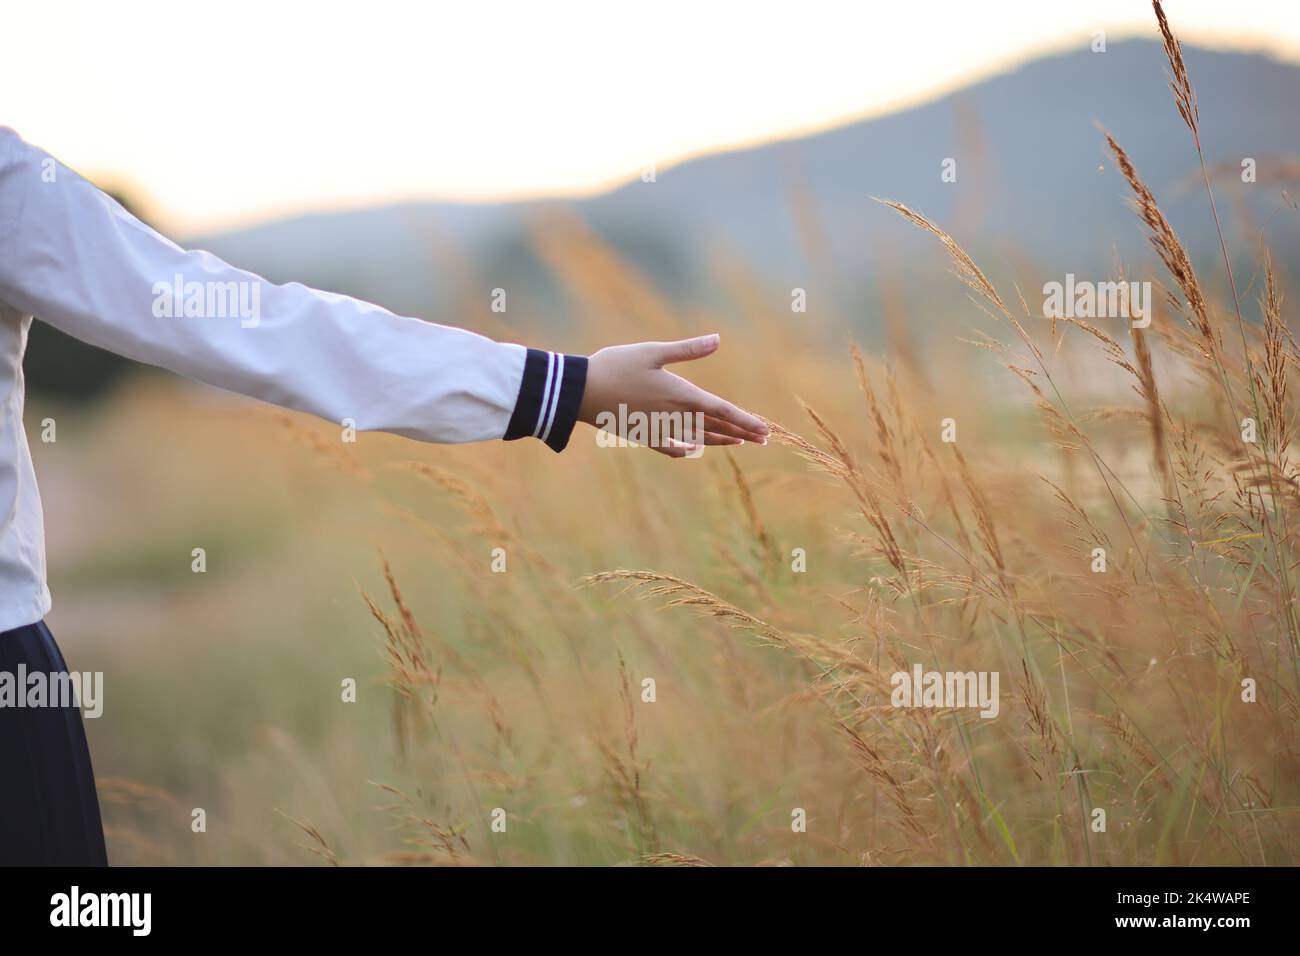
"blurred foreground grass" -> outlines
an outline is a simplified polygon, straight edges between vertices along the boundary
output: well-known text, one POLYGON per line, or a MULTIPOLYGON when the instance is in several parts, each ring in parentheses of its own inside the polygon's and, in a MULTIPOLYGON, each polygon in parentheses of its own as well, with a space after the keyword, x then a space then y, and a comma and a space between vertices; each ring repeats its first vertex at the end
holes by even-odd
MULTIPOLYGON (((988 385, 996 361, 939 359, 939 373, 868 360, 877 406, 866 400, 847 354, 799 347, 797 326, 746 336, 724 334, 724 351, 695 377, 829 449, 829 468, 812 467, 782 443, 674 462, 638 449, 599 449, 586 429, 559 458, 535 442, 435 448, 375 434, 346 445, 335 427, 159 378, 141 378, 89 413, 30 406, 29 421, 55 414, 59 441, 34 449, 45 499, 55 608, 49 620, 73 668, 106 672, 106 715, 89 726, 114 863, 200 864, 351 863, 617 864, 641 861, 758 864, 1291 862, 1297 840, 1294 709, 1285 634, 1270 624, 1273 580, 1246 576, 1219 499, 1202 495, 1190 559, 1163 507, 1141 415, 1097 414, 1083 426, 1126 499, 1121 508, 1032 406, 988 385), (1002 673, 1001 716, 892 710, 882 676, 911 665, 1002 673), (610 584, 575 588, 583 576, 616 569, 653 569, 703 588, 639 602, 610 584), (937 438, 943 417, 956 416, 967 477, 937 438), (1111 546, 1110 575, 1089 574, 1090 537, 1111 546), (1261 704, 1237 702, 1239 674, 1259 676, 1261 704), (1108 833, 1090 832, 1094 807, 1110 813, 1108 833), (735 630, 734 605, 762 624, 735 630), (191 832, 192 809, 206 810, 207 832, 191 832), (358 682, 357 703, 340 699, 345 677, 358 682), (807 833, 791 831, 794 808, 807 812, 807 833), (196 547, 206 548, 207 572, 190 570, 196 547), (494 548, 505 548, 507 572, 493 572, 494 548), (791 570, 794 548, 806 552, 806 572, 791 570), (496 809, 506 811, 506 833, 491 831, 496 809), (641 699, 644 679, 654 679, 656 701, 641 699)), ((1113 405, 1108 365, 1074 358, 1095 341, 1086 332, 1037 330, 1072 338, 1051 369, 1074 398, 1113 405)), ((1210 415, 1206 395, 1170 384, 1178 402, 1210 415)), ((604 333, 612 341, 640 338, 631 326, 604 333)))

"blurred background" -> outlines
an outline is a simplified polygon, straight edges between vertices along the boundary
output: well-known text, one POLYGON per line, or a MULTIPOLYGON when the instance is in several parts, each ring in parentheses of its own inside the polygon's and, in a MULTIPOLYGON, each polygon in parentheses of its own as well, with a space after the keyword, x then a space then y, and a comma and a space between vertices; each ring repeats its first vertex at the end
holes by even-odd
MULTIPOLYGON (((1162 279, 1101 133, 1111 130, 1155 193, 1211 293, 1226 294, 1219 245, 1190 134, 1174 109, 1155 20, 1147 3, 863 5, 837 4, 139 4, 10 9, 0 80, 0 120, 95 181, 168 236, 278 281, 298 281, 506 340, 580 353, 618 342, 722 332, 722 353, 688 374, 746 407, 812 436, 802 400, 836 423, 865 458, 876 441, 846 348, 856 342, 899 421, 967 411, 971 446, 1006 467, 990 493, 1012 513, 1033 470, 1070 471, 1032 429, 1033 407, 1016 378, 967 342, 983 319, 933 240, 872 199, 894 198, 936 221, 972 254, 1009 303, 1069 274, 1162 279)), ((899 834, 892 784, 852 766, 805 663, 719 625, 616 596, 618 588, 574 589, 584 574, 644 567, 687 578, 770 621, 829 640, 892 632, 891 611, 842 500, 787 447, 747 448, 674 468, 650 453, 599 451, 584 431, 561 459, 540 447, 432 448, 377 434, 343 445, 336 428, 130 364, 35 323, 29 345, 27 419, 45 505, 54 630, 73 668, 106 672, 106 715, 89 726, 114 863, 234 864, 335 862, 623 863, 675 854, 719 863, 1008 862, 1261 862, 1207 822, 1204 853, 1156 813, 1106 850, 1063 835, 1059 793, 1023 794, 1014 714, 974 743, 1007 786, 941 847, 899 834), (809 807, 809 834, 790 833, 790 807, 809 807), (810 554, 807 574, 788 573, 793 547, 810 554), (496 807, 508 810, 508 837, 488 829, 496 807), (507 549, 509 572, 490 571, 494 547, 507 549), (39 441, 42 419, 58 421, 57 442, 39 441), (191 832, 193 808, 207 810, 207 833, 191 832), (357 703, 339 700, 345 678, 359 683, 357 703), (658 701, 641 701, 644 678, 656 680, 658 701), (197 547, 207 550, 207 572, 190 570, 197 547)), ((1286 292, 1300 256, 1300 15, 1287 3, 1170 2, 1200 105, 1202 148, 1244 300, 1259 297, 1264 247, 1286 292)), ((1061 382, 1098 406, 1132 397, 1113 365, 1086 355, 1060 363, 1061 382)), ((1131 436, 1111 430, 1098 438, 1138 488, 1151 476, 1131 436)), ((1286 862, 1295 836, 1283 814, 1263 856, 1286 862)), ((1158 637, 1133 634, 1127 651, 1144 666, 1158 637)), ((945 632, 949 638, 978 631, 963 607, 945 632)), ((1184 375, 1166 395, 1195 391, 1184 375)))

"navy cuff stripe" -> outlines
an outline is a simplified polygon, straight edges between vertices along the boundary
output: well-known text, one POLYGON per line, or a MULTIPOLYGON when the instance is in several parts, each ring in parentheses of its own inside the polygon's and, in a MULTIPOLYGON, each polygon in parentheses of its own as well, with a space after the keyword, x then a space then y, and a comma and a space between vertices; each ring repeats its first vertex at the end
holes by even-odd
POLYGON ((587 362, 586 356, 566 355, 528 348, 520 389, 504 438, 508 441, 526 437, 541 437, 549 447, 558 452, 564 449, 574 428, 585 389, 587 362))
POLYGON ((513 440, 533 435, 536 427, 544 397, 544 390, 550 359, 549 353, 528 347, 520 389, 513 412, 504 436, 504 440, 513 440))
POLYGON ((549 432, 545 440, 547 445, 557 452, 563 451, 577 422, 578 415, 585 390, 588 358, 584 356, 564 355, 563 376, 559 386, 549 432))

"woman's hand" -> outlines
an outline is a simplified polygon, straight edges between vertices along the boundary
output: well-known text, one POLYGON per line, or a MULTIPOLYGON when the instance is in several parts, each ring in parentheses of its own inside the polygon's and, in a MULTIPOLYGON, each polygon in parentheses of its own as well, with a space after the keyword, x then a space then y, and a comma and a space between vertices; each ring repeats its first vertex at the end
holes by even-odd
POLYGON ((700 388, 664 368, 668 364, 705 358, 719 348, 719 336, 715 334, 669 343, 649 342, 604 348, 589 357, 585 390, 578 419, 626 438, 630 429, 637 444, 647 444, 669 457, 678 458, 696 455, 704 445, 736 445, 749 441, 765 445, 768 427, 761 419, 700 388), (658 421, 661 426, 643 433, 658 436, 658 441, 637 440, 635 422, 658 421))

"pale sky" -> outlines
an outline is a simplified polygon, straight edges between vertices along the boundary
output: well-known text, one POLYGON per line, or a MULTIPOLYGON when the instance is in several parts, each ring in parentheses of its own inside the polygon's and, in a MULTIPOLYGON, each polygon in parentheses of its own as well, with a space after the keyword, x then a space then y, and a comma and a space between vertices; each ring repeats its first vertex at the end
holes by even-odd
MULTIPOLYGON (((1154 17, 1146 0, 917 0, 797 2, 466 0, 458 3, 376 0, 335 4, 289 0, 65 0, 53 3, 0 0, 0 121, 100 183, 121 183, 143 198, 150 216, 177 234, 228 227, 297 212, 420 198, 473 200, 585 194, 699 153, 820 129, 913 103, 1046 52, 1087 44, 1104 28, 1108 40, 1154 32, 1154 17)), ((1300 5, 1293 0, 1167 0, 1166 11, 1183 40, 1222 48, 1261 49, 1300 62, 1300 5)))

